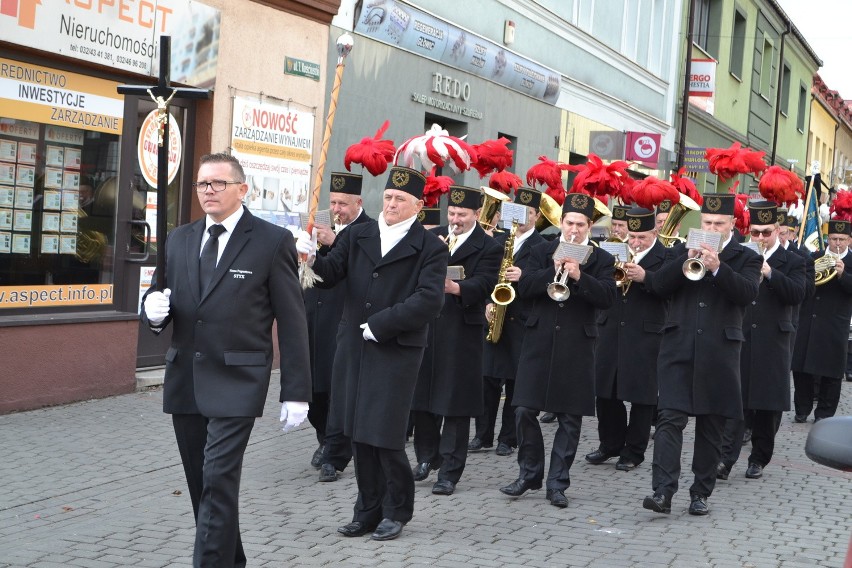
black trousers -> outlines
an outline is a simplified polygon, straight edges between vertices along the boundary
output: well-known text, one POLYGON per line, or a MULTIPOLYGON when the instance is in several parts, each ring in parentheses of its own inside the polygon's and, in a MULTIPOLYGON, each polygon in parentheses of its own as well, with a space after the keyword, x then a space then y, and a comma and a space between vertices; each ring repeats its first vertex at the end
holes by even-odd
MULTIPOLYGON (((763 467, 770 463, 774 450, 775 437, 780 426, 782 415, 782 411, 756 410, 751 410, 746 412, 750 417, 752 432, 752 451, 748 459, 748 463, 755 463, 763 467)), ((749 426, 748 421, 732 419, 726 419, 724 428, 721 455, 721 461, 730 469, 738 461, 743 443, 743 435, 745 428, 749 426)))
POLYGON ((307 418, 310 424, 314 427, 319 445, 324 445, 327 431, 327 425, 329 413, 330 399, 328 392, 312 392, 312 401, 310 401, 307 418))
POLYGON ((649 443, 651 426, 656 410, 656 405, 631 404, 629 419, 625 403, 615 398, 606 399, 596 398, 596 410, 598 419, 599 449, 606 454, 613 455, 619 455, 624 460, 633 462, 637 465, 643 462, 645 457, 645 452, 649 443))
POLYGON ((429 462, 433 468, 439 468, 438 475, 438 480, 447 480, 457 485, 466 465, 468 439, 470 427, 470 417, 444 417, 424 411, 414 411, 414 443, 415 455, 418 463, 429 462))
MULTIPOLYGON (((677 490, 681 467, 680 463, 683 441, 683 430, 687 425, 689 417, 685 412, 671 409, 659 409, 656 430, 652 474, 652 487, 654 492, 671 497, 677 490)), ((700 415, 695 418, 696 423, 692 470, 695 478, 689 492, 707 497, 711 495, 716 483, 716 469, 720 459, 720 450, 725 418, 717 415, 700 415)))
MULTIPOLYGON (((542 433, 538 418, 539 411, 526 407, 516 407, 516 423, 518 439, 518 462, 520 470, 519 479, 540 484, 544 476, 544 465, 545 453, 542 433)), ((564 490, 570 486, 570 468, 575 458, 580 436, 582 416, 556 413, 557 423, 557 430, 554 436, 550 459, 550 465, 545 488, 564 490)))
POLYGON ((352 446, 358 491, 354 512, 353 521, 363 522, 368 526, 375 526, 384 518, 406 523, 413 517, 414 503, 414 479, 405 450, 393 450, 356 442, 352 442, 352 446))
POLYGON ((500 403, 501 393, 505 384, 505 399, 502 410, 501 425, 497 440, 512 447, 517 447, 517 442, 514 409, 511 403, 514 391, 515 381, 509 379, 505 380, 493 377, 483 376, 484 393, 484 406, 485 410, 483 415, 475 418, 475 436, 481 440, 484 446, 488 447, 493 446, 496 422, 500 403))
POLYGON ((814 390, 814 380, 820 379, 817 407, 814 411, 814 417, 818 419, 830 417, 835 415, 840 399, 843 378, 821 377, 805 373, 793 372, 794 384, 794 402, 795 414, 804 416, 808 416, 813 408, 814 390))
POLYGON ((255 421, 254 417, 210 418, 195 414, 181 415, 177 414, 172 416, 174 430, 185 473, 196 522, 196 532, 193 559, 193 567, 245 567, 246 559, 240 536, 238 506, 241 471, 244 453, 255 421))
POLYGON ((344 434, 344 408, 338 408, 338 405, 342 402, 341 397, 332 397, 330 401, 325 429, 325 437, 323 446, 322 463, 327 463, 332 465, 339 471, 343 471, 352 459, 352 442, 350 438, 344 434))

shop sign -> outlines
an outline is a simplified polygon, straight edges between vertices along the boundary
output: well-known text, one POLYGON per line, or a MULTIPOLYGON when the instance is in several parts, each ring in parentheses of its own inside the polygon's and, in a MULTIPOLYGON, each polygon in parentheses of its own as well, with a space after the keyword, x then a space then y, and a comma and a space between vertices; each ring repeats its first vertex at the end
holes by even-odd
POLYGON ((355 26, 355 32, 496 83, 550 104, 555 104, 559 96, 561 84, 561 74, 508 50, 504 46, 467 31, 409 5, 395 0, 382 0, 365 6, 355 26))
POLYGON ((41 66, 0 58, 0 100, 2 104, 4 117, 91 131, 120 135, 123 122, 123 97, 117 93, 118 83, 41 66))
POLYGON ((113 284, 83 284, 81 285, 55 285, 33 286, 6 286, 0 287, 0 309, 53 307, 62 306, 97 305, 110 305, 113 301, 113 284))
POLYGON ((716 62, 714 59, 692 59, 691 64, 689 91, 689 97, 713 97, 715 93, 715 84, 716 62))
POLYGON ((709 163, 706 157, 706 147, 686 147, 684 154, 684 166, 688 172, 699 173, 710 173, 709 167, 709 163))
POLYGON ((220 21, 220 11, 194 0, 65 0, 1 0, 0 5, 0 27, 3 31, 3 40, 10 43, 154 77, 159 75, 159 36, 171 35, 171 81, 197 86, 212 86, 215 82, 220 21))
POLYGON ((650 168, 656 168, 658 163, 660 150, 661 134, 636 132, 627 132, 627 138, 625 150, 625 159, 629 161, 636 161, 650 168))
POLYGON ((315 116, 310 113, 297 111, 285 105, 242 97, 235 97, 233 107, 231 145, 233 155, 239 160, 246 174, 249 191, 245 199, 247 207, 256 215, 280 226, 298 224, 298 213, 307 211, 309 190, 311 186, 311 164, 315 116))
MULTIPOLYGON (((149 185, 156 188, 157 186, 159 143, 159 128, 158 115, 160 111, 156 109, 148 114, 143 121, 138 138, 137 151, 138 161, 142 175, 149 185)), ((177 120, 169 113, 168 173, 168 184, 172 183, 176 176, 181 163, 182 151, 182 140, 179 126, 177 120)))
POLYGON ((625 136, 623 132, 613 131, 590 131, 589 136, 589 148, 590 152, 595 154, 602 159, 613 160, 619 160, 624 158, 624 152, 625 136))
POLYGON ((321 69, 320 64, 289 57, 285 57, 285 63, 284 74, 305 77, 319 82, 321 69))

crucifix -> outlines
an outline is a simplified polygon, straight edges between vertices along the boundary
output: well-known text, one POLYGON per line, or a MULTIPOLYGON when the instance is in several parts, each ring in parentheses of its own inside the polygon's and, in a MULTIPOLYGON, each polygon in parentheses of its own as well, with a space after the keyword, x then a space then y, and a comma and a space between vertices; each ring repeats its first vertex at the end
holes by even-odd
POLYGON ((157 157, 157 215, 156 232, 158 245, 157 249, 156 268, 157 279, 156 286, 158 290, 166 289, 165 253, 167 226, 167 196, 168 174, 169 132, 169 103, 175 97, 187 99, 210 99, 211 93, 207 89, 172 87, 170 83, 170 36, 160 36, 160 58, 158 82, 156 86, 140 85, 122 85, 117 88, 119 94, 143 97, 147 95, 157 104, 158 148, 157 157))

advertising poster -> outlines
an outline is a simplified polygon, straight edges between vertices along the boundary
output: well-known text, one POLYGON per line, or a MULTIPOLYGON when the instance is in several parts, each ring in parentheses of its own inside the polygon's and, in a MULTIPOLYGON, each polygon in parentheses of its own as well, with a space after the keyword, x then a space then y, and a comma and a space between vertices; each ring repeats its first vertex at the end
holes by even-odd
POLYGON ((246 205, 254 214, 270 222, 284 227, 298 224, 298 213, 307 211, 312 181, 311 159, 313 148, 314 114, 297 111, 282 105, 240 97, 234 99, 233 124, 231 143, 232 153, 240 162, 246 172, 249 189, 246 199, 246 205))

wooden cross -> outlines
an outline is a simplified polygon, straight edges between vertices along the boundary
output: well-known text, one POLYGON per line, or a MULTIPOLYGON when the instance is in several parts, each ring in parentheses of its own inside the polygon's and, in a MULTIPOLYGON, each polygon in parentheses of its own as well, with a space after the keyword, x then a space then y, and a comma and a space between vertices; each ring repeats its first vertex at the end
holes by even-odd
POLYGON ((170 101, 175 97, 187 99, 210 99, 211 93, 206 89, 172 87, 170 83, 170 36, 160 36, 160 59, 158 83, 156 86, 144 85, 122 85, 117 88, 119 94, 141 96, 148 95, 157 104, 158 148, 157 193, 157 223, 156 230, 158 247, 156 262, 156 272, 157 276, 156 287, 159 291, 166 288, 165 255, 167 224, 167 207, 169 116, 168 109, 170 101))

